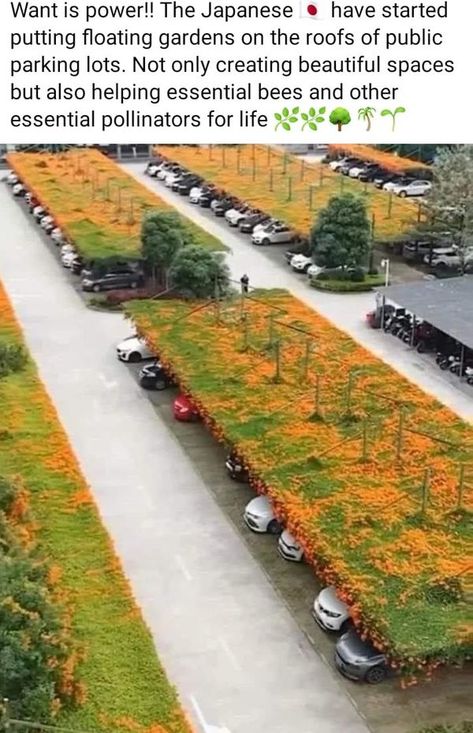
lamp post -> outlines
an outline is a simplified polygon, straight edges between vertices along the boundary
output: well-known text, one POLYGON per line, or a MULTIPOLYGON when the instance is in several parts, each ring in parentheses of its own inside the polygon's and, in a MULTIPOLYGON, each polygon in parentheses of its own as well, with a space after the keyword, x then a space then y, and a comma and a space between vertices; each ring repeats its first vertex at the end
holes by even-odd
POLYGON ((388 287, 389 283, 390 265, 390 261, 388 258, 381 260, 381 267, 384 269, 385 273, 385 287, 388 287))

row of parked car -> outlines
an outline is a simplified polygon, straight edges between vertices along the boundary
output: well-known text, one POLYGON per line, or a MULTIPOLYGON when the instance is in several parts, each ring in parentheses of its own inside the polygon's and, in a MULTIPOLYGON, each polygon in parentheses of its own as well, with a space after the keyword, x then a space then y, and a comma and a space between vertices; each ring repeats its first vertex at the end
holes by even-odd
POLYGON ((81 287, 83 291, 97 293, 103 291, 121 289, 136 289, 144 283, 144 277, 139 265, 135 265, 132 263, 116 261, 106 269, 99 270, 87 264, 83 257, 79 254, 72 243, 68 241, 65 235, 54 219, 53 215, 49 213, 19 179, 16 173, 9 171, 5 180, 11 188, 14 196, 23 198, 30 212, 43 231, 50 236, 52 241, 59 248, 60 260, 64 268, 81 277, 81 287))
MULTIPOLYGON (((383 654, 368 642, 361 639, 350 619, 350 608, 340 598, 334 585, 321 590, 316 596, 311 609, 313 618, 324 631, 340 635, 336 643, 334 658, 336 667, 348 678, 373 684, 383 681, 389 673, 387 661, 383 654)), ((247 504, 243 513, 243 519, 246 525, 251 531, 261 534, 268 533, 278 537, 277 549, 285 560, 297 563, 304 562, 304 551, 289 530, 284 527, 275 515, 272 505, 267 496, 259 494, 247 504)), ((171 386, 176 386, 174 380, 144 340, 135 334, 118 344, 116 348, 117 358, 124 362, 132 363, 147 361, 138 374, 139 383, 143 388, 161 391, 171 386)), ((199 410, 189 397, 181 393, 173 401, 172 407, 174 418, 182 422, 192 422, 200 420, 199 410)), ((228 474, 233 480, 244 483, 251 483, 251 477, 247 468, 235 452, 231 452, 226 458, 225 467, 228 474)))
POLYGON ((256 208, 212 184, 173 161, 160 157, 147 164, 146 173, 150 176, 162 181, 165 186, 183 196, 188 196, 190 203, 205 208, 209 208, 216 217, 223 217, 230 227, 237 228, 243 233, 251 235, 251 240, 254 245, 291 244, 301 240, 299 233, 283 222, 256 208))
POLYGON ((402 198, 407 197, 416 197, 423 196, 429 192, 432 184, 429 180, 411 175, 396 174, 385 169, 380 165, 351 156, 344 156, 329 161, 328 164, 331 170, 361 182, 373 183, 375 187, 389 192, 402 198))

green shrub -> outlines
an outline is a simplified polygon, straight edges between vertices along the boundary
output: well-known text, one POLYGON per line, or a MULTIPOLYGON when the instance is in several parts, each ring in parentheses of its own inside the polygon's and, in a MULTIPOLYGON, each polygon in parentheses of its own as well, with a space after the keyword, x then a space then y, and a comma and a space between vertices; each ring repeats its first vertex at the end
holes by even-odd
POLYGON ((355 283, 364 283, 366 275, 362 267, 354 267, 348 271, 348 278, 351 282, 355 283))
POLYGON ((5 477, 0 475, 0 511, 8 514, 16 494, 16 488, 14 484, 5 477))
POLYGON ((0 379, 6 377, 9 373, 20 371, 26 365, 27 357, 25 352, 21 345, 14 344, 10 344, 3 341, 0 344, 0 379))

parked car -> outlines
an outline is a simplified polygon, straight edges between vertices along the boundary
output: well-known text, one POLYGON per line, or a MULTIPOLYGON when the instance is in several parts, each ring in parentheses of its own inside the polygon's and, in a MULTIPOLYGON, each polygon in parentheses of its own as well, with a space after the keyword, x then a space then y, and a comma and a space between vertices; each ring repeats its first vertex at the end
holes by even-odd
POLYGON ((251 530, 258 533, 281 534, 282 528, 275 516, 272 506, 267 496, 259 495, 251 500, 244 509, 244 521, 251 530))
POLYGON ((173 415, 176 420, 186 422, 192 422, 198 420, 200 416, 197 408, 194 404, 191 399, 181 393, 175 399, 173 403, 173 415))
POLYGON ((245 218, 239 222, 238 226, 241 232, 250 234, 255 231, 255 230, 258 225, 267 224, 271 218, 266 214, 262 213, 255 213, 248 216, 245 216, 245 218))
POLYGON ((397 186, 405 186, 409 184, 413 179, 409 177, 403 176, 396 176, 385 182, 382 187, 385 191, 389 192, 393 192, 397 186))
POLYGON ((393 186, 392 191, 394 194, 404 198, 405 197, 423 196, 429 192, 432 186, 430 181, 420 179, 416 179, 406 183, 401 183, 393 186))
POLYGON ((338 171, 344 165, 351 163, 355 164, 357 162, 357 158, 350 156, 345 156, 334 160, 329 163, 329 166, 332 171, 338 171))
POLYGON ((361 182, 372 182, 378 176, 382 175, 383 171, 378 164, 370 163, 365 166, 361 170, 358 175, 358 180, 361 182))
POLYGON ((161 391, 172 385, 173 385, 173 380, 165 371, 161 362, 158 360, 149 364, 147 364, 140 369, 139 376, 139 385, 145 389, 161 391))
POLYGON ((181 171, 181 167, 177 164, 172 162, 164 163, 157 168, 159 168, 155 176, 160 180, 165 180, 167 175, 176 173, 181 171))
POLYGON ((49 226, 49 225, 53 224, 54 220, 52 216, 50 215, 44 215, 39 221, 40 227, 45 230, 47 230, 49 226))
POLYGON ((5 177, 5 180, 8 185, 12 186, 16 185, 19 181, 19 179, 17 175, 12 171, 7 171, 7 173, 5 177))
POLYGON ((109 272, 102 275, 93 275, 85 276, 82 281, 82 289, 85 291, 99 292, 105 290, 129 288, 136 289, 143 281, 143 277, 139 274, 135 272, 109 272))
POLYGON ((284 224, 282 221, 274 218, 269 218, 269 219, 256 225, 253 230, 253 235, 268 228, 274 226, 280 226, 284 224))
POLYGON ((316 278, 323 272, 327 269, 326 267, 313 263, 305 271, 309 279, 314 278, 316 278))
POLYGON ((294 562, 301 562, 303 559, 303 551, 299 544, 296 541, 291 533, 286 528, 280 536, 278 542, 278 551, 284 559, 294 562))
POLYGON ((64 244, 65 240, 64 241, 64 236, 62 230, 58 227, 54 227, 51 232, 50 237, 51 235, 51 240, 58 246, 64 244))
POLYGON ((203 180, 197 176, 191 176, 186 178, 185 178, 178 183, 177 188, 177 192, 181 195, 186 196, 190 194, 191 190, 198 186, 203 180))
MULTIPOLYGON (((437 248, 433 250, 432 255, 428 254, 424 256, 424 262, 429 265, 436 272, 458 271, 461 268, 462 260, 456 247, 450 247, 448 248, 437 248)), ((463 260, 465 269, 470 270, 473 265, 473 249, 466 249, 463 253, 463 260)))
POLYGON ((366 169, 369 164, 369 163, 365 161, 366 162, 360 162, 350 167, 348 174, 350 178, 358 178, 361 172, 366 169))
POLYGON ((383 170, 373 179, 374 185, 377 188, 382 189, 386 183, 399 178, 399 175, 385 170, 383 170))
POLYGON ((21 197, 25 195, 26 191, 26 190, 22 183, 18 182, 18 183, 14 184, 12 188, 12 192, 13 196, 17 197, 21 197))
POLYGON ((248 216, 254 213, 254 209, 252 209, 245 205, 243 205, 226 211, 224 216, 226 221, 229 226, 235 227, 248 216))
POLYGON ((347 630, 347 626, 350 618, 348 606, 338 598, 335 587, 330 586, 321 590, 315 599, 313 605, 312 614, 314 619, 324 630, 338 632, 347 630))
POLYGON ((46 211, 40 204, 33 209, 33 217, 34 217, 36 221, 39 221, 45 214, 46 216, 46 211))
POLYGON ((201 193, 199 197, 198 204, 203 208, 211 208, 213 202, 218 202, 220 198, 218 193, 216 189, 212 187, 206 187, 201 193))
POLYGON ((157 173, 159 169, 159 164, 149 162, 145 170, 145 173, 151 177, 156 177, 157 173))
POLYGON ((230 477, 234 480, 241 482, 248 482, 249 478, 248 471, 240 459, 232 451, 227 457, 225 462, 225 466, 230 477))
POLYGON ((84 259, 80 255, 76 255, 72 261, 71 264, 71 272, 74 274, 80 275, 84 269, 85 263, 84 259))
POLYGON ((163 180, 166 187, 171 188, 174 183, 181 179, 184 174, 183 169, 178 168, 170 171, 166 174, 163 180))
POLYGON ((225 214, 225 212, 234 207, 238 202, 233 198, 225 198, 212 203, 211 208, 216 217, 223 217, 225 214))
POLYGON ((135 363, 155 356, 148 346, 147 343, 136 334, 135 334, 125 339, 117 345, 116 350, 118 359, 124 362, 128 362, 135 363))
POLYGON ((350 172, 352 168, 362 168, 364 164, 362 160, 354 158, 356 159, 349 159, 338 168, 337 172, 341 173, 342 175, 349 176, 350 172))
POLYGON ((298 234, 287 225, 281 224, 271 226, 253 233, 251 240, 254 245, 264 245, 290 243, 298 240, 298 234))
POLYGON ((362 640, 354 628, 352 629, 338 639, 335 649, 335 664, 337 668, 342 674, 350 679, 357 681, 365 681, 371 684, 376 684, 381 682, 388 676, 388 667, 385 655, 374 647, 370 642, 362 640))
POLYGON ((313 261, 311 256, 307 256, 303 254, 297 254, 292 257, 290 263, 291 267, 295 272, 302 273, 307 273, 308 269, 313 265, 313 261))
POLYGON ((73 261, 74 261, 78 254, 74 251, 67 251, 69 252, 64 252, 61 256, 61 261, 63 266, 68 269, 71 269, 73 261))

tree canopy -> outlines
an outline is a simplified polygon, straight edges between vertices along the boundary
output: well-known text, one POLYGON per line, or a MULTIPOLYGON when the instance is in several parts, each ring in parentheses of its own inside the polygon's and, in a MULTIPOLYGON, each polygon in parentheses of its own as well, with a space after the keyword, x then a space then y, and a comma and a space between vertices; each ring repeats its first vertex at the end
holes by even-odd
POLYGON ((171 211, 155 211, 148 212, 143 219, 141 231, 142 256, 155 277, 159 274, 166 276, 176 254, 182 247, 193 243, 193 238, 178 213, 171 211))
POLYGON ((362 199, 349 193, 331 198, 327 206, 321 210, 310 234, 310 239, 314 260, 317 264, 331 268, 338 267, 353 267, 365 264, 369 248, 370 238, 370 225, 366 211, 366 207, 362 199))
POLYGON ((169 276, 174 289, 184 295, 201 298, 213 296, 218 288, 218 294, 222 296, 229 288, 229 268, 224 262, 222 254, 210 252, 197 245, 190 245, 179 250, 175 256, 169 271, 169 276))

